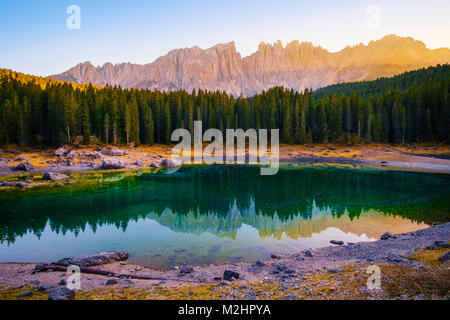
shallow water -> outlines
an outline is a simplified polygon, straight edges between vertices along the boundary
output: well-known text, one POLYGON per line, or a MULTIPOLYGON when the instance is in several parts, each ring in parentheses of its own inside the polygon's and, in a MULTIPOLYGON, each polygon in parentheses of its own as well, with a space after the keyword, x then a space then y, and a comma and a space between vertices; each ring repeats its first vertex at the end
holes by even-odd
POLYGON ((346 242, 371 241, 378 239, 383 232, 400 233, 424 228, 431 223, 448 221, 450 217, 450 177, 446 175, 362 169, 324 167, 320 168, 291 165, 281 169, 276 176, 259 176, 259 168, 248 166, 199 166, 185 167, 173 174, 157 173, 125 178, 120 175, 104 175, 102 185, 84 191, 70 192, 63 188, 55 194, 43 195, 32 192, 3 194, 0 198, 0 262, 46 262, 69 256, 112 250, 122 250, 130 253, 129 261, 157 268, 165 268, 186 263, 195 265, 226 262, 253 261, 269 257, 274 252, 291 253, 310 248, 328 246, 330 240, 342 240, 346 242))

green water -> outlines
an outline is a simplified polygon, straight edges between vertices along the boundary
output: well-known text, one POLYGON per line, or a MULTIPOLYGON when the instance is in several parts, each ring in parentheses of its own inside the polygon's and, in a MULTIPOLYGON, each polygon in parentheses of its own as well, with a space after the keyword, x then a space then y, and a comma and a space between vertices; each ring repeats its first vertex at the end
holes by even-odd
POLYGON ((327 168, 315 168, 292 165, 282 168, 276 176, 259 176, 260 168, 248 166, 201 166, 185 167, 173 174, 160 173, 129 177, 105 175, 102 184, 75 192, 62 188, 48 196, 36 191, 10 193, 0 192, 0 262, 47 262, 64 257, 111 250, 122 250, 130 253, 130 261, 158 268, 165 268, 186 263, 195 265, 226 262, 253 261, 270 256, 273 252, 294 253, 305 249, 328 246, 330 240, 342 240, 348 242, 373 241, 385 232, 398 233, 421 229, 432 223, 450 221, 450 179, 449 175, 387 171, 371 169, 327 168))

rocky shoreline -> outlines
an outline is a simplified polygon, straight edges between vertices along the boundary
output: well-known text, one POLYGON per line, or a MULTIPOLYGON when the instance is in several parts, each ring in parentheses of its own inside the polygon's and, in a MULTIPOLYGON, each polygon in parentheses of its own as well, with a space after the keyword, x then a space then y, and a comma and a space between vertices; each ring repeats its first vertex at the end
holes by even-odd
MULTIPOLYGON (((417 296, 426 299, 448 299, 450 290, 450 265, 449 260, 450 222, 414 232, 395 235, 385 234, 380 241, 357 243, 336 243, 329 247, 290 254, 281 255, 273 253, 270 260, 247 263, 201 266, 181 266, 165 271, 152 269, 122 261, 128 257, 125 253, 113 253, 114 259, 99 258, 87 256, 89 261, 97 261, 88 266, 102 274, 81 274, 81 291, 76 291, 76 296, 81 299, 90 299, 92 294, 101 299, 124 299, 137 299, 142 291, 147 298, 169 299, 175 297, 189 299, 200 298, 204 291, 211 296, 222 292, 223 299, 258 299, 263 298, 278 299, 321 299, 322 295, 302 295, 298 293, 316 286, 315 282, 334 283, 326 295, 353 298, 362 299, 384 299, 389 297, 384 294, 385 288, 371 292, 366 290, 364 286, 368 276, 365 271, 369 265, 376 265, 381 267, 386 277, 384 284, 389 284, 389 274, 399 268, 418 275, 439 272, 435 277, 444 275, 444 280, 439 280, 447 293, 442 296, 417 296), (413 256, 420 251, 435 255, 429 263, 413 256), (351 277, 359 281, 354 288, 342 282, 346 277, 351 277), (241 295, 245 288, 253 287, 257 293, 241 295), (285 295, 277 296, 280 286, 284 288, 285 295), (292 291, 298 292, 293 297, 286 294, 292 291), (259 288, 265 287, 262 293, 259 288), (355 296, 354 289, 358 291, 355 296)), ((0 268, 0 298, 12 292, 18 293, 17 298, 25 291, 33 293, 29 296, 48 298, 51 293, 64 291, 67 274, 60 269, 42 268, 42 265, 23 263, 1 263, 0 268)), ((62 261, 79 264, 84 261, 83 258, 62 261)))

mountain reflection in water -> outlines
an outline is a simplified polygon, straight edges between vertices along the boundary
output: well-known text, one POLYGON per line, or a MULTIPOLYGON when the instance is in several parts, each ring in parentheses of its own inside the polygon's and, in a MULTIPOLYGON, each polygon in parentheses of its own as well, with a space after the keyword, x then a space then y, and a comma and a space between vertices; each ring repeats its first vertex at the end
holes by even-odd
POLYGON ((193 166, 184 168, 173 174, 149 174, 128 178, 105 174, 103 181, 119 181, 100 184, 97 188, 75 193, 63 192, 50 195, 35 195, 31 193, 0 199, 2 215, 0 222, 0 261, 42 261, 63 256, 106 250, 124 250, 130 252, 130 260, 158 267, 166 267, 178 263, 212 263, 220 261, 237 261, 262 257, 272 250, 295 252, 306 248, 326 245, 332 236, 351 242, 377 239, 385 231, 400 233, 424 228, 429 223, 448 220, 450 187, 449 178, 444 175, 372 170, 333 168, 282 168, 276 176, 259 176, 259 168, 248 166, 193 166), (50 240, 56 243, 49 247, 50 240), (319 242, 317 235, 323 235, 319 242))

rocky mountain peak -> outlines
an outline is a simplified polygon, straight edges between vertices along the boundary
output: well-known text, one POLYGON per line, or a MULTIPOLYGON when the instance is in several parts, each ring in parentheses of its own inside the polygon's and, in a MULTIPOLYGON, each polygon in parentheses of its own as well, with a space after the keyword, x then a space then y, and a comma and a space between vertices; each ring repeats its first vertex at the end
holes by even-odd
POLYGON ((166 91, 183 89, 189 91, 194 89, 223 90, 236 96, 242 93, 247 96, 255 94, 275 86, 283 86, 301 91, 307 88, 316 88, 340 82, 371 80, 425 67, 450 62, 450 50, 446 48, 435 50, 428 49, 425 44, 410 37, 400 37, 396 35, 387 35, 379 40, 353 46, 349 46, 338 52, 330 52, 319 46, 315 46, 310 42, 293 41, 283 46, 281 41, 270 44, 261 41, 256 52, 246 57, 242 58, 233 41, 216 45, 207 49, 202 49, 197 46, 173 50, 149 64, 141 65, 128 63, 116 64, 106 63, 101 67, 95 67, 89 62, 84 62, 65 72, 50 77, 65 81, 73 81, 79 83, 91 83, 101 86, 108 84, 131 88, 138 87, 146 89, 166 91))

